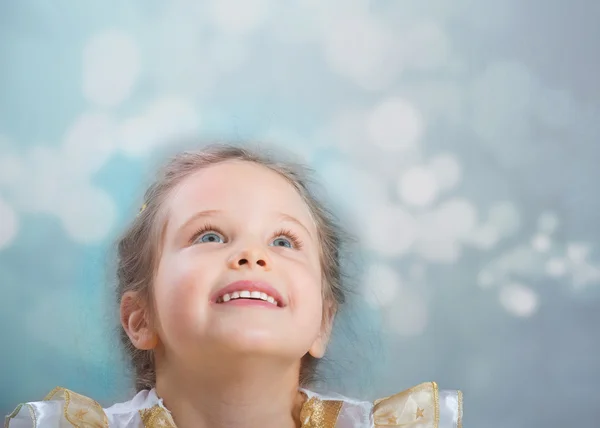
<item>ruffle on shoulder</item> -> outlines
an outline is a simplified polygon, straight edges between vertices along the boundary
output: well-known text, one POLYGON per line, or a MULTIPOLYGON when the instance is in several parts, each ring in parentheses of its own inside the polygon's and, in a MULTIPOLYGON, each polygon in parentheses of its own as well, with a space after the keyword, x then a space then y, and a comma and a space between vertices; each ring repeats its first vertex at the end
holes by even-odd
POLYGON ((437 428, 462 428, 462 407, 463 401, 462 392, 458 390, 439 390, 435 381, 421 384, 397 394, 375 401, 372 413, 375 427, 387 427, 391 426, 408 427, 413 426, 437 428))
POLYGON ((391 396, 375 400, 374 402, 360 401, 334 394, 329 395, 315 393, 308 390, 303 390, 308 398, 302 410, 301 419, 303 423, 303 428, 399 428, 462 428, 463 397, 461 391, 455 390, 439 390, 436 382, 428 382, 416 386, 391 396))
POLYGON ((176 428, 170 414, 156 394, 154 390, 147 390, 139 392, 132 400, 114 405, 104 410, 95 400, 61 387, 57 387, 41 401, 21 404, 5 419, 5 428, 53 428, 57 427, 106 428, 127 428, 150 427, 176 428))
MULTIPOLYGON (((454 390, 439 390, 435 382, 421 384, 397 394, 370 402, 356 400, 339 395, 324 395, 304 389, 300 390, 306 395, 306 401, 302 408, 300 416, 303 428, 381 428, 385 427, 424 428, 462 428, 462 392, 454 390)), ((43 401, 21 404, 6 419, 4 428, 48 428, 63 427, 108 428, 177 428, 170 413, 164 406, 154 389, 141 391, 130 401, 119 403, 105 409, 98 403, 92 399, 63 388, 55 388, 43 401)))

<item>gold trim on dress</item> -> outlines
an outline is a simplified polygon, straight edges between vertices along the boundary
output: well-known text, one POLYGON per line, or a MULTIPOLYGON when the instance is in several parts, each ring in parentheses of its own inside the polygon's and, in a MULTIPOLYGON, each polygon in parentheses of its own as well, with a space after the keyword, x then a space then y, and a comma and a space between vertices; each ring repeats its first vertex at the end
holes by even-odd
POLYGON ((37 426, 37 416, 35 413, 35 409, 31 404, 27 404, 27 406, 33 421, 33 427, 36 428, 37 426))
POLYGON ((303 404, 300 414, 301 428, 334 428, 337 422, 343 403, 342 401, 334 400, 322 400, 316 397, 312 397, 303 404))
POLYGON ((33 427, 31 428, 37 428, 37 417, 35 413, 35 410, 32 405, 28 403, 23 403, 25 404, 19 404, 12 413, 8 415, 5 417, 4 428, 9 428, 9 424, 10 420, 14 418, 20 411, 23 406, 27 406, 29 412, 32 420, 33 422, 33 427))
POLYGON ((434 404, 434 428, 439 428, 439 391, 438 386, 436 382, 431 382, 432 386, 433 386, 434 404))
POLYGON ((463 402, 463 396, 462 391, 458 390, 457 392, 458 400, 458 409, 457 428, 462 428, 462 422, 463 402))
POLYGON ((157 404, 152 407, 148 409, 140 409, 139 414, 143 424, 144 428, 176 428, 175 423, 170 414, 165 408, 157 404))

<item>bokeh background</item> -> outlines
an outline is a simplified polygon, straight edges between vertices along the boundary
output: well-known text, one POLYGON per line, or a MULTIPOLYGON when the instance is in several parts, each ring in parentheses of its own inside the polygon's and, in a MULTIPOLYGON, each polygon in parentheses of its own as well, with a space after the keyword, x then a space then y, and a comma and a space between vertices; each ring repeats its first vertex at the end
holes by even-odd
POLYGON ((600 142, 600 3, 591 1, 537 0, 412 0, 276 1, 272 0, 130 1, 2 0, 0 10, 0 413, 8 414, 18 402, 38 400, 58 384, 109 403, 128 397, 129 379, 112 327, 113 241, 141 204, 141 193, 156 165, 177 141, 221 139, 267 141, 298 154, 316 170, 337 209, 363 244, 355 305, 341 317, 330 360, 324 367, 325 387, 363 398, 382 396, 430 379, 444 387, 464 389, 466 426, 479 428, 599 426, 600 422, 600 334, 599 182, 600 142))

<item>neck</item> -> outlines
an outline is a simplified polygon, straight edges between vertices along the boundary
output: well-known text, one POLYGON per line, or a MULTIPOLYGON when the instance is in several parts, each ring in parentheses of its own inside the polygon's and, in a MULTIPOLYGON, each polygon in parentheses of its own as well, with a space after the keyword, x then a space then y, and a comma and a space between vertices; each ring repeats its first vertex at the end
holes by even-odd
POLYGON ((163 400, 165 407, 169 409, 178 428, 228 428, 232 427, 239 428, 261 427, 296 428, 300 426, 299 415, 305 397, 298 391, 299 373, 299 364, 284 364, 257 358, 249 358, 243 361, 219 361, 214 364, 203 364, 202 370, 194 372, 182 369, 181 365, 171 364, 157 372, 156 392, 163 400))

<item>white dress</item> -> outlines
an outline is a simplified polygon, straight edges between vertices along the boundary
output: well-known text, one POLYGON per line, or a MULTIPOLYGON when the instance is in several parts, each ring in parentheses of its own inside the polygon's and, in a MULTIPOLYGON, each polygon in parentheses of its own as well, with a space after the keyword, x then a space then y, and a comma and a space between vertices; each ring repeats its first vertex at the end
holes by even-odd
MULTIPOLYGON (((434 382, 421 384, 400 393, 371 402, 355 400, 339 395, 323 395, 301 388, 306 397, 300 416, 302 428, 375 428, 382 427, 439 428, 462 428, 462 392, 455 390, 439 390, 434 382)), ((177 428, 171 415, 153 389, 139 392, 129 401, 103 408, 94 400, 63 388, 56 388, 42 401, 25 403, 18 406, 6 419, 5 428, 53 428, 74 427, 97 428, 177 428)))

